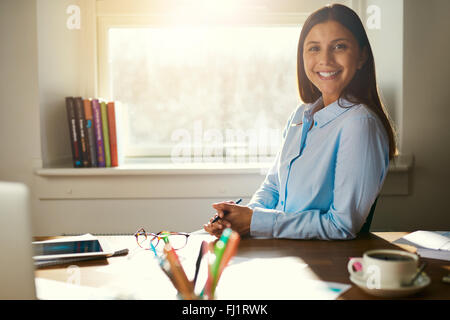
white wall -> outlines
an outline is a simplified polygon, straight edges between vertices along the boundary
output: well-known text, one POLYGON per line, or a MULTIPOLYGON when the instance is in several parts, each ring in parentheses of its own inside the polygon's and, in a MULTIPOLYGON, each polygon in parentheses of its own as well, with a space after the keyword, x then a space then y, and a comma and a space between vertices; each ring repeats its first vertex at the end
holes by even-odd
MULTIPOLYGON (((54 0, 1 0, 0 5, 0 33, 2 44, 1 49, 0 145, 5 152, 0 153, 0 180, 23 181, 32 188, 35 235, 84 232, 131 232, 143 225, 155 229, 165 228, 190 231, 201 225, 210 215, 211 202, 243 196, 246 201, 264 177, 258 174, 225 176, 218 174, 210 174, 201 179, 197 176, 182 175, 175 179, 165 175, 149 175, 140 178, 143 188, 150 190, 147 196, 110 199, 76 197, 80 193, 78 181, 84 177, 51 177, 34 175, 32 169, 43 159, 44 166, 49 166, 70 154, 64 102, 65 95, 94 96, 89 80, 77 78, 79 60, 95 65, 78 50, 83 34, 65 29, 66 6, 78 1, 54 0), (67 197, 48 197, 51 188, 44 187, 50 184, 68 193, 67 197), (164 194, 152 195, 150 191, 162 187, 164 194), (188 197, 180 191, 181 186, 193 192, 188 197)), ((386 15, 382 14, 382 33, 369 32, 375 53, 384 63, 376 62, 379 79, 385 81, 382 86, 383 95, 388 105, 394 108, 396 121, 403 121, 403 133, 402 152, 415 154, 416 164, 410 177, 410 195, 381 196, 373 223, 373 229, 407 230, 420 229, 450 229, 449 216, 445 214, 449 175, 449 151, 444 145, 449 136, 445 121, 450 114, 448 106, 449 96, 445 81, 448 70, 449 43, 442 30, 450 30, 447 13, 450 1, 442 0, 425 1, 382 1, 386 15), (403 49, 393 48, 397 41, 403 41, 403 49), (403 119, 398 111, 404 108, 403 119), (397 17, 400 25, 396 25, 397 17)), ((100 176, 85 180, 85 187, 94 189, 109 188, 133 188, 133 180, 120 176, 110 177, 100 176)), ((399 174, 389 173, 387 181, 396 182, 399 174)))
POLYGON ((77 96, 90 97, 94 96, 95 84, 95 48, 93 44, 96 38, 87 36, 86 28, 92 29, 94 21, 90 19, 87 11, 95 5, 95 1, 85 0, 37 0, 37 24, 39 75, 39 99, 41 119, 41 140, 43 167, 50 167, 64 163, 71 154, 70 146, 67 142, 69 138, 66 121, 65 96, 77 96), (66 12, 69 5, 76 5, 83 8, 81 12, 81 29, 69 29, 66 24, 71 14, 66 12))
POLYGON ((398 135, 398 146, 401 152, 402 145, 401 136, 402 138, 403 122, 402 112, 403 106, 403 37, 404 32, 403 19, 403 0, 386 1, 380 0, 366 0, 361 2, 363 3, 362 18, 366 25, 366 29, 375 59, 377 80, 381 97, 384 104, 389 113, 389 115, 393 121, 398 135), (379 9, 379 26, 375 27, 377 21, 372 21, 372 28, 367 27, 367 23, 371 15, 375 18, 377 17, 375 11, 370 8, 368 13, 366 9, 372 6, 379 9))
POLYGON ((411 195, 403 197, 387 197, 383 199, 375 217, 374 226, 395 229, 427 229, 450 230, 450 215, 448 211, 448 200, 450 192, 450 150, 449 146, 450 136, 449 124, 450 112, 450 93, 448 81, 448 75, 450 71, 450 39, 449 35, 450 27, 450 1, 444 0, 432 0, 428 1, 414 0, 406 0, 404 4, 404 27, 403 74, 403 137, 402 152, 411 153, 415 155, 415 164, 411 181, 411 195))
POLYGON ((32 210, 35 210, 37 202, 33 187, 33 166, 39 165, 41 157, 39 115, 38 69, 37 50, 36 15, 36 1, 18 0, 1 0, 0 6, 0 70, 0 180, 7 181, 15 181, 24 183, 31 188, 34 205, 32 210))
POLYGON ((33 159, 40 159, 41 155, 39 142, 40 136, 39 124, 38 85, 37 37, 36 28, 36 5, 34 1, 10 1, 0 1, 0 38, 2 42, 0 49, 0 75, 1 79, 0 96, 0 144, 1 148, 0 157, 0 176, 2 180, 20 181, 30 185, 32 180, 32 165, 33 159))

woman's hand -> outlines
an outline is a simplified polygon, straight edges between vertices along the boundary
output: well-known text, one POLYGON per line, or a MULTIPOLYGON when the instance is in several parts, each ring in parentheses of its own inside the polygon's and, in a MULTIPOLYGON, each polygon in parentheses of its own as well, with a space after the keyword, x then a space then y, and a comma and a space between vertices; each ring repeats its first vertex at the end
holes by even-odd
POLYGON ((253 210, 248 207, 235 204, 231 201, 212 204, 213 208, 217 210, 217 214, 220 218, 217 222, 211 223, 215 217, 211 218, 209 223, 204 225, 204 230, 213 235, 219 238, 224 228, 230 228, 237 232, 242 236, 246 235, 250 233, 250 227, 253 211, 253 210))

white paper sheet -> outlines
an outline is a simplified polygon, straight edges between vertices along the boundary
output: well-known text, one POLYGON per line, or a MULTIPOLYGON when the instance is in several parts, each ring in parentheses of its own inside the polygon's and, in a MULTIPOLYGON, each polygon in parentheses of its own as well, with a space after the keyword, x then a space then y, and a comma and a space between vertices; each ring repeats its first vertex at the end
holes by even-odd
POLYGON ((40 241, 36 241, 32 243, 56 243, 61 242, 76 241, 80 241, 97 240, 97 237, 89 233, 78 236, 70 236, 58 238, 48 240, 40 241))
POLYGON ((394 241, 394 243, 406 243, 401 241, 402 238, 410 243, 405 244, 411 244, 419 248, 421 247, 429 249, 438 250, 445 250, 450 251, 450 232, 446 231, 426 231, 420 230, 411 233, 405 236, 398 240, 394 241))
POLYGON ((161 299, 168 300, 177 299, 177 291, 170 280, 160 267, 158 261, 154 256, 153 252, 142 249, 133 253, 119 262, 115 262, 105 266, 101 266, 95 269, 96 272, 109 274, 113 280, 106 284, 104 288, 112 289, 128 299, 161 299))
POLYGON ((394 241, 393 243, 398 244, 402 244, 411 245, 417 248, 417 252, 416 253, 422 257, 450 261, 450 231, 426 231, 420 230, 411 233, 405 236, 394 241))
POLYGON ((41 278, 35 278, 36 294, 38 299, 43 300, 110 300, 120 298, 119 293, 109 290, 78 285, 70 283, 63 282, 41 278))
POLYGON ((336 298, 351 287, 351 285, 339 283, 321 281, 299 257, 282 257, 280 258, 269 258, 253 259, 245 261, 245 259, 233 259, 231 264, 224 271, 217 287, 216 294, 216 299, 257 300, 263 299, 276 300, 332 300, 336 298))

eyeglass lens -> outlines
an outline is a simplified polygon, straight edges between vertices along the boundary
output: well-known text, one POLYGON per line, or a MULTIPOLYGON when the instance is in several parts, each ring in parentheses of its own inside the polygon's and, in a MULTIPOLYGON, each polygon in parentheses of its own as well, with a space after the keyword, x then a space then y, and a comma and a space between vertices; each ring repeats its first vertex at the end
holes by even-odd
POLYGON ((138 235, 137 240, 141 247, 147 249, 151 248, 150 242, 155 248, 159 250, 163 250, 165 241, 164 243, 163 237, 167 237, 172 247, 176 250, 183 248, 187 242, 187 238, 185 235, 173 234, 168 235, 161 235, 157 236, 149 235, 146 238, 145 235, 138 235))

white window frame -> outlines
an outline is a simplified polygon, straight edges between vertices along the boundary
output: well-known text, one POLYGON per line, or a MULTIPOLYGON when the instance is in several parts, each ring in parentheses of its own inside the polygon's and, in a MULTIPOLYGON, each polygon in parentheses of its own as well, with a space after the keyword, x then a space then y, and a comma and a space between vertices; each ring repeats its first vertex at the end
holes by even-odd
MULTIPOLYGON (((108 52, 109 45, 108 40, 109 29, 118 27, 125 28, 131 28, 167 25, 173 25, 174 22, 180 24, 180 16, 182 16, 182 10, 177 10, 177 5, 164 5, 164 1, 150 0, 97 0, 96 5, 97 37, 97 96, 106 99, 111 99, 111 83, 108 52)), ((301 3, 302 9, 291 12, 269 12, 263 5, 244 5, 244 10, 251 13, 240 19, 234 15, 222 15, 218 17, 201 14, 191 18, 187 17, 181 23, 189 24, 214 25, 220 24, 224 25, 232 23, 242 26, 297 26, 302 25, 313 10, 329 3, 329 1, 321 0, 309 0, 301 3)), ((167 147, 153 147, 150 152, 147 148, 133 148, 126 146, 123 151, 126 158, 135 157, 166 157, 171 154, 167 147)), ((191 3, 201 10, 203 0, 187 0, 176 3, 187 6, 191 3)), ((358 9, 360 2, 356 0, 339 1, 348 6, 358 9)), ((285 3, 295 9, 298 5, 295 0, 285 0, 285 3)), ((245 3, 245 0, 226 0, 237 3, 245 3)))

